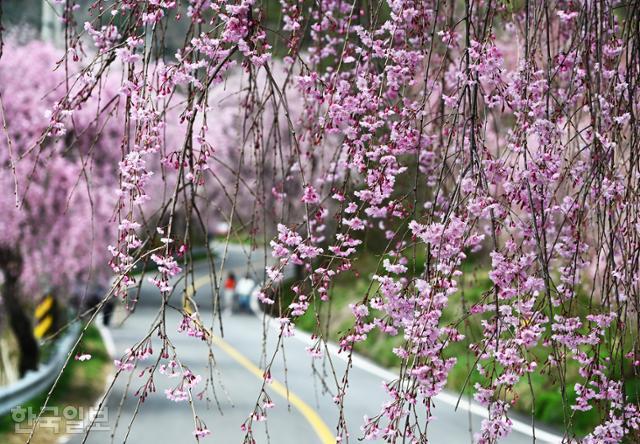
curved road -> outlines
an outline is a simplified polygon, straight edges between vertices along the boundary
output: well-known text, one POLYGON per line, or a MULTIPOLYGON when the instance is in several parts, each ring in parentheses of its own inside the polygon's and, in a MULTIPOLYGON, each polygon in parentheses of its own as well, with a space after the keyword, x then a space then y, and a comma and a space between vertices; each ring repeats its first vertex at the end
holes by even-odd
MULTIPOLYGON (((218 330, 213 343, 217 400, 194 400, 194 409, 213 433, 202 442, 241 443, 244 436, 241 425, 252 411, 261 388, 264 351, 271 357, 278 335, 276 321, 261 316, 223 314, 224 339, 220 339, 218 330)), ((254 436, 258 443, 293 444, 324 444, 335 443, 334 435, 339 413, 332 399, 335 394, 325 390, 319 372, 330 382, 333 377, 329 364, 323 359, 312 361, 305 349, 312 339, 307 335, 298 331, 295 336, 284 339, 284 361, 281 349, 272 368, 273 383, 267 388, 276 407, 269 410, 267 422, 254 423, 254 436)), ((175 387, 176 381, 158 373, 154 380, 157 389, 137 408, 137 398, 132 395, 145 381, 138 370, 120 375, 107 400, 105 414, 99 417, 86 442, 98 444, 127 442, 137 444, 156 444, 194 442, 194 424, 192 412, 188 402, 175 403, 165 397, 164 390, 175 387)), ((350 428, 350 442, 359 442, 363 415, 377 415, 380 405, 387 400, 381 380, 394 378, 392 374, 361 358, 356 358, 351 373, 344 413, 350 428)), ((436 402, 435 419, 429 426, 429 438, 431 443, 470 443, 473 432, 478 431, 485 410, 464 400, 456 412, 453 407, 458 397, 445 392, 436 402)), ((121 356, 127 348, 144 338, 158 313, 159 299, 155 290, 145 283, 136 311, 121 326, 111 329, 117 356, 121 356)), ((182 362, 198 374, 209 374, 207 363, 208 349, 204 342, 175 331, 181 316, 174 310, 167 310, 168 335, 175 346, 182 362)), ((254 252, 249 259, 240 246, 230 246, 226 261, 225 272, 233 270, 238 276, 250 271, 261 278, 264 267, 264 254, 254 252)), ((210 324, 213 315, 208 270, 200 264, 196 274, 194 299, 198 302, 204 324, 210 324)), ((501 442, 517 444, 533 442, 530 425, 516 421, 512 434, 501 442)), ((343 357, 331 346, 332 362, 340 379, 346 367, 343 357)), ((537 429, 535 442, 562 442, 558 437, 537 429)), ((78 444, 83 441, 83 435, 72 435, 71 442, 78 444)), ((159 340, 154 337, 153 346, 159 348, 159 340)), ((330 391, 335 390, 335 384, 327 383, 330 391)), ((172 302, 178 305, 178 297, 174 296, 172 302)), ((221 257, 221 250, 216 245, 215 250, 221 257)))

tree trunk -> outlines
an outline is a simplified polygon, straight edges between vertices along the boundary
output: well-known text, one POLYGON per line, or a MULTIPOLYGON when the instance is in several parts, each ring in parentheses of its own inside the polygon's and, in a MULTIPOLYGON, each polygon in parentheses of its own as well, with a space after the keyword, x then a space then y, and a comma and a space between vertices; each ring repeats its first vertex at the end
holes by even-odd
POLYGON ((20 351, 19 370, 20 376, 24 376, 25 373, 30 370, 37 370, 39 359, 39 347, 36 339, 33 333, 33 329, 31 321, 20 302, 20 293, 19 278, 22 268, 22 259, 20 254, 14 251, 9 251, 5 249, 0 249, 0 269, 2 269, 5 279, 4 285, 2 290, 3 304, 9 319, 9 324, 18 344, 20 351))

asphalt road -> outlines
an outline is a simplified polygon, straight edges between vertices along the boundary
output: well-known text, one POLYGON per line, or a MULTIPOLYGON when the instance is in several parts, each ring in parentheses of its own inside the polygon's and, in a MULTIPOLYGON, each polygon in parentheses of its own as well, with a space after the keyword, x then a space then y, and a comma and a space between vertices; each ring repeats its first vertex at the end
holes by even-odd
MULTIPOLYGON (((278 334, 274 321, 261 315, 224 313, 223 318, 224 338, 217 332, 212 348, 215 360, 214 373, 216 400, 194 400, 193 408, 212 433, 203 442, 242 443, 244 435, 241 426, 253 409, 260 391, 264 356, 272 356, 278 334)), ((333 443, 339 413, 333 401, 335 385, 331 383, 333 376, 327 361, 311 359, 306 351, 310 338, 303 332, 284 340, 284 354, 280 350, 272 368, 273 382, 267 390, 276 406, 268 412, 268 421, 254 423, 254 437, 258 443, 294 444, 307 443, 333 443), (323 389, 323 376, 330 390, 323 389)), ((122 374, 116 382, 107 400, 105 413, 96 420, 99 429, 88 434, 87 443, 120 443, 153 444, 194 442, 193 432, 194 428, 193 411, 188 402, 176 403, 166 398, 164 390, 175 387, 177 381, 158 374, 154 379, 156 391, 141 404, 133 394, 147 379, 148 375, 140 377, 141 363, 136 371, 122 374)), ((350 433, 349 442, 356 443, 361 436, 360 426, 364 415, 374 416, 387 399, 382 386, 382 379, 394 377, 390 373, 359 357, 350 372, 350 383, 344 410, 350 433)), ((484 410, 463 400, 457 412, 452 405, 458 397, 445 393, 436 403, 435 419, 429 426, 429 440, 433 443, 470 443, 473 432, 478 431, 484 410)), ((122 325, 111 329, 117 356, 146 336, 158 313, 159 300, 152 289, 145 285, 135 312, 122 325)), ((176 331, 181 318, 177 311, 167 310, 166 321, 169 337, 183 363, 196 374, 209 375, 207 361, 210 352, 205 342, 176 331)), ((199 303, 203 320, 208 325, 213 317, 210 288, 205 279, 196 279, 196 286, 201 286, 194 296, 199 303)), ((235 246, 227 257, 227 269, 243 275, 246 270, 247 258, 235 246)), ((503 443, 533 443, 529 426, 519 422, 510 436, 503 443)), ((331 353, 336 373, 340 379, 347 364, 332 346, 331 353)), ((263 255, 256 254, 250 260, 254 272, 260 277, 264 263, 263 255)), ((536 442, 561 442, 538 430, 536 442)), ((82 443, 83 435, 73 435, 70 440, 75 444, 82 443)), ((195 277, 206 275, 206 267, 200 266, 195 277)), ((154 350, 159 346, 158 338, 153 338, 154 350)))

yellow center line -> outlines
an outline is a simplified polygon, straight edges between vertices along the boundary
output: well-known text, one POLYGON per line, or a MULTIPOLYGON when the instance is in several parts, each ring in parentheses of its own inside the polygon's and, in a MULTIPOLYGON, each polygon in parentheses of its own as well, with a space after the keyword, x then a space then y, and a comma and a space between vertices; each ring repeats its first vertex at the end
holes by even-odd
MULTIPOLYGON (((317 412, 283 384, 273 378, 269 387, 277 394, 286 400, 295 407, 311 426, 320 439, 323 444, 336 444, 335 437, 317 412)), ((245 356, 221 338, 211 334, 210 336, 213 343, 223 351, 230 357, 260 380, 264 380, 264 372, 256 366, 245 356)), ((195 280, 193 284, 188 287, 185 296, 185 302, 190 299, 195 291, 211 281, 209 276, 203 276, 195 280)))

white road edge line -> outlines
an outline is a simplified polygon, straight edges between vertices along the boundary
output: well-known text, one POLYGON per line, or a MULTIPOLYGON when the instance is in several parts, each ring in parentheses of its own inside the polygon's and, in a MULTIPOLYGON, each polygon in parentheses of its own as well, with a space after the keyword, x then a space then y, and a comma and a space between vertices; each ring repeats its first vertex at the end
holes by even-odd
MULTIPOLYGON (((351 361, 353 366, 380 378, 386 381, 390 381, 397 378, 396 374, 353 352, 351 361)), ((477 403, 461 400, 457 408, 466 411, 483 418, 488 418, 488 410, 477 403)), ((536 428, 535 433, 536 441, 544 442, 552 444, 561 444, 564 442, 562 437, 547 431, 536 428)), ((534 434, 531 425, 515 419, 511 419, 512 423, 512 430, 516 431, 533 438, 534 434)), ((444 391, 436 396, 436 401, 455 407, 458 402, 458 395, 444 391)), ((318 341, 313 339, 310 334, 295 327, 295 333, 294 337, 306 345, 313 345, 318 341)), ((343 353, 339 353, 339 347, 333 343, 327 342, 327 348, 332 355, 348 363, 348 357, 343 353)), ((277 331, 280 331, 276 323, 269 322, 270 326, 277 331)), ((274 319, 267 315, 268 319, 273 320, 274 319)))
MULTIPOLYGON (((436 401, 455 407, 457 404, 459 409, 484 418, 488 418, 488 412, 486 408, 475 402, 462 401, 458 404, 458 396, 459 395, 444 391, 436 396, 436 401)), ((351 361, 353 366, 380 378, 386 381, 390 381, 397 378, 396 374, 353 352, 351 361)), ((541 429, 535 428, 535 440, 552 444, 560 444, 564 443, 563 437, 541 429)), ((279 328, 274 318, 260 310, 258 301, 254 297, 254 293, 251 293, 250 308, 258 318, 261 314, 267 317, 269 326, 279 332, 279 328)), ((511 419, 512 423, 512 430, 519 432, 532 438, 534 437, 534 431, 531 425, 515 419, 511 419)), ((312 339, 310 334, 299 329, 294 326, 295 332, 295 337, 303 343, 307 345, 313 345, 317 341, 312 339)), ((348 359, 345 354, 339 353, 339 349, 334 343, 326 342, 327 348, 333 356, 348 363, 348 359)))

